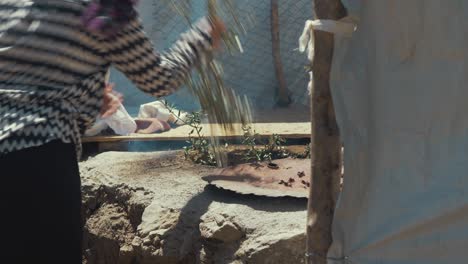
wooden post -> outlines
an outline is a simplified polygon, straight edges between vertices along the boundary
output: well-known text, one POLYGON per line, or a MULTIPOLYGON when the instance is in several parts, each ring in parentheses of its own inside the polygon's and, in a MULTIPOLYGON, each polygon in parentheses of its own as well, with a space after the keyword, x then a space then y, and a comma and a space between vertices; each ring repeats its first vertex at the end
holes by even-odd
POLYGON ((276 77, 278 81, 277 100, 277 105, 283 107, 287 106, 291 103, 290 101, 290 97, 283 71, 281 56, 280 47, 280 30, 279 13, 278 0, 271 0, 271 24, 272 46, 272 51, 274 62, 276 77))
MULTIPOLYGON (((308 205, 307 234, 307 251, 306 264, 327 264, 326 258, 328 250, 332 242, 331 227, 335 205, 335 200, 334 196, 339 180, 335 180, 341 176, 341 145, 330 90, 330 75, 334 43, 333 35, 325 32, 315 31, 315 56, 312 66, 314 83, 311 96, 311 122, 312 126, 311 145, 312 170, 311 177, 311 187, 308 205)), ((337 20, 345 16, 346 11, 340 0, 314 0, 315 15, 320 19, 330 19, 337 20)))

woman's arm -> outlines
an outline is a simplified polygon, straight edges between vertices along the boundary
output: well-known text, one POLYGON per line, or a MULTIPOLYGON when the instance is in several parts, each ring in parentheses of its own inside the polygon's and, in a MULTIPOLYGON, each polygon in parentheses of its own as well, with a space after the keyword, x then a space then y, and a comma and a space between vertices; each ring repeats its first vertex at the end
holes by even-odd
POLYGON ((212 27, 207 19, 203 19, 191 30, 183 34, 179 40, 174 44, 170 50, 164 53, 160 54, 155 51, 151 42, 148 38, 143 30, 141 23, 138 19, 134 19, 120 32, 104 41, 105 51, 105 56, 117 69, 125 74, 139 89, 156 97, 160 97, 168 95, 174 92, 183 82, 190 72, 192 67, 200 58, 202 54, 212 49, 212 36, 211 38, 212 27))

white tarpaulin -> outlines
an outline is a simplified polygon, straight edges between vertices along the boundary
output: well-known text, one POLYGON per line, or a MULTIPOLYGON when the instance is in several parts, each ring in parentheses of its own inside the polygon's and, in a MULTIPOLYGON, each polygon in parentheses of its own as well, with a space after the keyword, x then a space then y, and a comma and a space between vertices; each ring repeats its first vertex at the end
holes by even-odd
POLYGON ((332 91, 345 148, 345 184, 336 212, 333 227, 333 244, 328 257, 348 259, 328 263, 381 264, 431 264, 468 263, 468 146, 468 0, 348 0, 343 2, 359 19, 357 30, 350 39, 337 38, 332 77, 332 91))

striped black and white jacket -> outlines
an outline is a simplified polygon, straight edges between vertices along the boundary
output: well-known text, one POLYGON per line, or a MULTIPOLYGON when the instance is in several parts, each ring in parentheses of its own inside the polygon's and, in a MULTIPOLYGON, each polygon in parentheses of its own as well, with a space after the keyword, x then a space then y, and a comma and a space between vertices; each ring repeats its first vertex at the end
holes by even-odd
POLYGON ((200 21, 193 29, 182 35, 180 40, 167 53, 157 54, 144 32, 140 21, 136 19, 127 25, 122 30, 112 37, 99 36, 89 32, 82 27, 80 17, 86 5, 86 0, 0 0, 0 155, 25 148, 41 145, 52 140, 61 140, 68 143, 75 143, 80 154, 80 137, 87 127, 92 124, 99 113, 105 84, 105 75, 108 69, 112 65, 125 74, 139 89, 156 97, 165 96, 175 91, 181 84, 193 65, 203 53, 211 48, 211 42, 209 34, 210 24, 205 20, 200 21))

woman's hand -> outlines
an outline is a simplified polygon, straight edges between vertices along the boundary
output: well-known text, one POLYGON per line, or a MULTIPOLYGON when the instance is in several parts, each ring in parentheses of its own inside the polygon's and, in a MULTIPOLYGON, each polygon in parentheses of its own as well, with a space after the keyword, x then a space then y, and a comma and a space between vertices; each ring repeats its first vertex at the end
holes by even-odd
POLYGON ((105 118, 110 116, 117 112, 118 109, 123 101, 123 95, 114 91, 113 92, 114 84, 107 84, 105 90, 104 88, 103 104, 100 113, 102 118, 105 118))
POLYGON ((213 46, 214 49, 217 50, 220 48, 221 44, 221 40, 222 34, 226 32, 226 27, 223 21, 217 17, 212 17, 211 20, 212 29, 211 34, 213 46))

